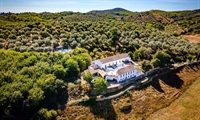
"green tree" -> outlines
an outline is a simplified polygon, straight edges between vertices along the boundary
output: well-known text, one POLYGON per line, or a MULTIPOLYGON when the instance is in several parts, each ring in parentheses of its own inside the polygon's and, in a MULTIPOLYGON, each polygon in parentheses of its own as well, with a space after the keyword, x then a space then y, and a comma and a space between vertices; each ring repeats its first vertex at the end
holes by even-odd
POLYGON ((111 32, 111 38, 112 44, 114 47, 117 43, 119 38, 119 35, 117 31, 119 30, 115 27, 110 30, 111 32))
POLYGON ((151 50, 151 48, 147 48, 142 46, 138 49, 139 57, 142 59, 148 59, 148 61, 151 57, 152 48, 151 50))
POLYGON ((77 76, 80 71, 78 64, 78 62, 71 58, 67 60, 66 63, 68 71, 68 76, 73 77, 77 76))
POLYGON ((46 108, 42 108, 38 111, 39 117, 39 119, 42 120, 51 120, 55 119, 56 115, 57 117, 57 112, 54 110, 53 109, 48 111, 46 108))
POLYGON ((134 61, 138 61, 140 57, 139 58, 139 53, 137 49, 133 54, 132 58, 133 58, 134 61))
POLYGON ((83 74, 83 79, 87 81, 88 83, 92 83, 91 82, 93 78, 93 74, 92 76, 91 72, 87 71, 87 72, 83 74))
POLYGON ((147 60, 143 60, 141 64, 141 66, 144 71, 148 71, 148 70, 152 69, 152 67, 150 63, 151 62, 147 60))
POLYGON ((75 56, 75 59, 78 63, 80 70, 84 70, 86 67, 86 63, 83 58, 79 55, 75 56))
POLYGON ((95 80, 94 84, 94 88, 97 93, 100 93, 106 90, 107 88, 107 81, 104 79, 100 77, 99 77, 95 80))
POLYGON ((160 64, 161 64, 159 59, 157 58, 155 58, 151 60, 151 65, 155 68, 160 66, 160 64))
POLYGON ((58 64, 59 65, 54 65, 53 68, 53 74, 59 79, 64 79, 66 74, 66 71, 62 65, 58 64))
POLYGON ((40 88, 36 87, 34 88, 33 88, 29 90, 29 94, 28 99, 32 102, 30 103, 34 106, 37 106, 40 102, 41 101, 45 98, 44 93, 44 91, 40 88))
POLYGON ((22 100, 23 96, 21 92, 22 91, 14 91, 14 92, 11 97, 10 100, 12 103, 16 103, 21 100, 22 100))
POLYGON ((153 55, 153 59, 152 62, 155 66, 153 67, 163 67, 164 66, 172 63, 171 60, 171 56, 163 51, 158 51, 153 55))

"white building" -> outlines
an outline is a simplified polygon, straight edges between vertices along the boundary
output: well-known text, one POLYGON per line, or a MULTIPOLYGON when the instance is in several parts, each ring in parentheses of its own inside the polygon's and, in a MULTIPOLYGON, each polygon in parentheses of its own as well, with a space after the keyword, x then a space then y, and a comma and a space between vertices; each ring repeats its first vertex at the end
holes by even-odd
POLYGON ((120 82, 127 80, 134 77, 137 77, 143 74, 143 73, 140 69, 136 68, 136 63, 132 61, 128 54, 119 54, 117 55, 116 55, 109 57, 93 61, 89 67, 89 70, 93 72, 91 73, 97 73, 97 74, 102 76, 103 77, 107 80, 115 81, 120 82))

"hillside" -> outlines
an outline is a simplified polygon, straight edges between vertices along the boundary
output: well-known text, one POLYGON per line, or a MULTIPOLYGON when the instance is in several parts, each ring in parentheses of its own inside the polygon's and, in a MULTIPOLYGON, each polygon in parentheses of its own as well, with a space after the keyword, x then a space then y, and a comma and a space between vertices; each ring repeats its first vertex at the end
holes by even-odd
POLYGON ((97 14, 116 14, 122 12, 127 12, 131 13, 132 12, 122 8, 112 8, 114 9, 102 10, 93 10, 88 12, 88 13, 97 14))
POLYGON ((190 65, 181 67, 174 70, 170 70, 163 73, 155 77, 152 82, 151 81, 148 85, 142 86, 135 90, 132 90, 126 94, 118 98, 112 100, 108 100, 101 102, 88 101, 79 105, 68 106, 63 110, 58 110, 59 115, 56 119, 60 120, 64 118, 71 119, 83 120, 90 119, 96 119, 100 120, 109 119, 113 120, 130 119, 145 119, 154 112, 158 110, 166 107, 169 105, 176 99, 199 77, 200 77, 200 66, 199 64, 197 65, 190 65))
POLYGON ((159 119, 165 120, 169 120, 175 119, 173 120, 182 119, 190 119, 199 120, 200 118, 199 114, 200 112, 200 100, 199 96, 200 92, 200 78, 196 80, 195 81, 180 97, 167 107, 159 110, 154 113, 153 114, 149 116, 147 120, 161 120, 159 119))
POLYGON ((94 10, 87 13, 93 14, 110 19, 121 21, 125 21, 141 23, 152 23, 156 25, 152 25, 157 28, 164 27, 163 29, 159 29, 162 30, 166 30, 164 31, 169 32, 176 33, 177 35, 184 34, 198 34, 200 31, 199 32, 200 26, 200 9, 195 10, 175 11, 167 11, 157 10, 153 10, 142 12, 134 12, 130 11, 120 8, 113 8, 115 9, 104 10, 100 10, 102 11, 94 10), (154 23, 162 23, 160 24, 156 24, 154 23))

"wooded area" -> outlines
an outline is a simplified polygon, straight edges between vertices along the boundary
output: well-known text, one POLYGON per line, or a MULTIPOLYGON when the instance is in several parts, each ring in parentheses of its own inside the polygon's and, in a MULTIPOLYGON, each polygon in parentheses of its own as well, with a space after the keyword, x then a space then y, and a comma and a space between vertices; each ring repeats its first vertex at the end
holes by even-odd
POLYGON ((29 119, 31 114, 32 116, 32 112, 36 112, 36 114, 38 109, 39 110, 38 114, 42 117, 41 118, 45 116, 45 114, 53 114, 52 117, 55 117, 56 115, 54 110, 48 111, 48 110, 57 108, 60 105, 65 104, 67 97, 67 91, 66 86, 67 88, 67 82, 71 80, 74 77, 78 76, 81 70, 85 68, 90 62, 90 58, 86 50, 82 49, 76 49, 70 54, 53 53, 53 54, 37 52, 26 52, 22 53, 9 50, 5 50, 1 49, 0 52, 0 109, 2 114, 6 110, 10 112, 7 114, 17 114, 19 115, 27 112, 27 116, 29 119))

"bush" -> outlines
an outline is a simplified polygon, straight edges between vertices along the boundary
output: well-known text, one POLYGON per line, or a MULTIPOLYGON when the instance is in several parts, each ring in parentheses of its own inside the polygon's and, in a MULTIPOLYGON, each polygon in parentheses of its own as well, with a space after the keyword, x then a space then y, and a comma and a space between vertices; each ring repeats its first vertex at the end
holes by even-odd
POLYGON ((49 111, 45 108, 43 108, 38 111, 39 117, 39 119, 44 120, 51 120, 55 119, 56 115, 57 117, 57 112, 55 110, 51 110, 49 111))

